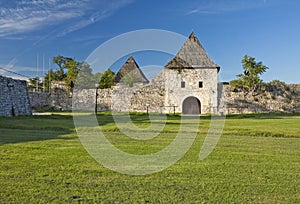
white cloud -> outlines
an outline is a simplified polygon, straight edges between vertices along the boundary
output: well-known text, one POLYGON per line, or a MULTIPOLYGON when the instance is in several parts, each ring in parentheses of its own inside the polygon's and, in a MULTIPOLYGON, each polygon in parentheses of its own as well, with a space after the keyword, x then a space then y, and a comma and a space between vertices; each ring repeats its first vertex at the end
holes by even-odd
MULTIPOLYGON (((11 71, 18 73, 21 72, 36 72, 36 67, 20 66, 18 66, 14 64, 0 64, 0 67, 8 70, 11 71)), ((4 72, 6 72, 2 70, 2 74, 4 72)))
POLYGON ((96 11, 92 12, 88 15, 85 16, 85 18, 83 18, 77 22, 72 24, 72 25, 63 30, 59 35, 62 36, 74 31, 78 30, 96 22, 97 22, 112 15, 114 12, 127 5, 133 2, 133 0, 122 0, 115 2, 113 1, 107 2, 101 5, 99 3, 100 8, 96 11))
POLYGON ((263 6, 267 3, 266 0, 233 0, 225 1, 215 0, 212 0, 208 1, 202 1, 197 5, 188 10, 186 14, 188 15, 195 14, 212 14, 228 12, 237 11, 242 10, 255 8, 263 6))
POLYGON ((62 0, 23 0, 18 2, 10 1, 0 7, 0 37, 7 38, 17 35, 39 30, 42 28, 52 26, 57 26, 66 23, 66 28, 59 35, 64 35, 68 33, 82 28, 109 16, 122 7, 132 2, 132 0, 116 0, 112 1, 104 0, 74 0, 70 1, 62 0))

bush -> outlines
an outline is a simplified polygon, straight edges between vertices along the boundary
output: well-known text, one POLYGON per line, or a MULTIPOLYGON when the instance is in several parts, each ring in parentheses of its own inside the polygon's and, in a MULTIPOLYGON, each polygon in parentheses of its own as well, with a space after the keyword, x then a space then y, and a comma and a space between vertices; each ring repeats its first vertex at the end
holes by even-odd
POLYGON ((269 82, 270 85, 283 86, 287 85, 286 84, 285 82, 278 80, 273 80, 269 82))
POLYGON ((236 90, 239 89, 241 89, 243 86, 240 80, 231 80, 229 83, 232 88, 236 90))

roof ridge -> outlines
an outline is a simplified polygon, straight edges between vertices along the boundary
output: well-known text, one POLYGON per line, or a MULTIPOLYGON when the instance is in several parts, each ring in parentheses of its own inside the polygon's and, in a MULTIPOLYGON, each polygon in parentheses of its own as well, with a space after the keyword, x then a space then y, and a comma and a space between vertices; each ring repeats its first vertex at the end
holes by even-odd
POLYGON ((141 82, 146 83, 150 82, 148 80, 142 71, 139 67, 139 66, 135 60, 132 55, 126 60, 126 61, 123 65, 119 70, 117 74, 116 75, 115 80, 116 82, 120 82, 124 76, 125 77, 127 74, 135 72, 135 69, 137 72, 136 74, 138 75, 136 80, 138 80, 135 82, 141 82))
POLYGON ((185 68, 218 68, 219 70, 219 65, 218 65, 211 60, 204 48, 196 36, 194 32, 192 32, 187 39, 176 55, 166 66, 168 68, 174 68, 178 67, 185 68), (181 63, 176 63, 176 61, 181 63), (180 59, 182 60, 177 60, 180 59))

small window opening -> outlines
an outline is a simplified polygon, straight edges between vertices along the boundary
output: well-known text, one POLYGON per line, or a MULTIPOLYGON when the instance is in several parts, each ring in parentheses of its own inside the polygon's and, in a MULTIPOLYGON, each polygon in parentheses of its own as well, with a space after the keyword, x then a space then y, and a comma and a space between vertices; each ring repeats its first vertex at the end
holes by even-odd
POLYGON ((202 88, 203 86, 203 82, 201 81, 199 81, 199 88, 202 88))
POLYGON ((12 105, 11 114, 13 117, 16 116, 15 111, 13 106, 12 105))
POLYGON ((181 81, 181 88, 185 88, 185 81, 181 81))

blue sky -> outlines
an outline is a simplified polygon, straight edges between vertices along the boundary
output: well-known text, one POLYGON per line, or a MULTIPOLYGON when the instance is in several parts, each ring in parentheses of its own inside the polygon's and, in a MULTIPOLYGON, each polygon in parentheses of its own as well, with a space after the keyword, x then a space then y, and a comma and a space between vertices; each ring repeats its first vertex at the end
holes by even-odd
MULTIPOLYGON (((124 33, 141 29, 160 29, 167 30, 187 36, 193 31, 201 42, 212 59, 221 66, 220 74, 223 81, 228 81, 234 79, 236 74, 242 72, 241 59, 246 54, 255 57, 257 61, 261 61, 270 68, 262 77, 266 81, 277 79, 290 83, 300 83, 300 66, 298 62, 300 58, 300 1, 296 0, 196 0, 177 1, 115 0, 74 0, 70 1, 62 0, 0 0, 0 67, 28 76, 35 77, 38 57, 39 75, 42 75, 42 63, 47 71, 49 64, 49 59, 59 54, 65 56, 74 57, 79 61, 84 61, 94 49, 109 39, 124 33)), ((152 60, 164 67, 170 56, 138 55, 133 55, 140 66, 147 66, 152 60)), ((10 73, 0 70, 1 75, 18 77, 10 73)), ((121 59, 113 68, 114 70, 127 59, 121 59)), ((50 67, 55 67, 51 62, 50 67)))

